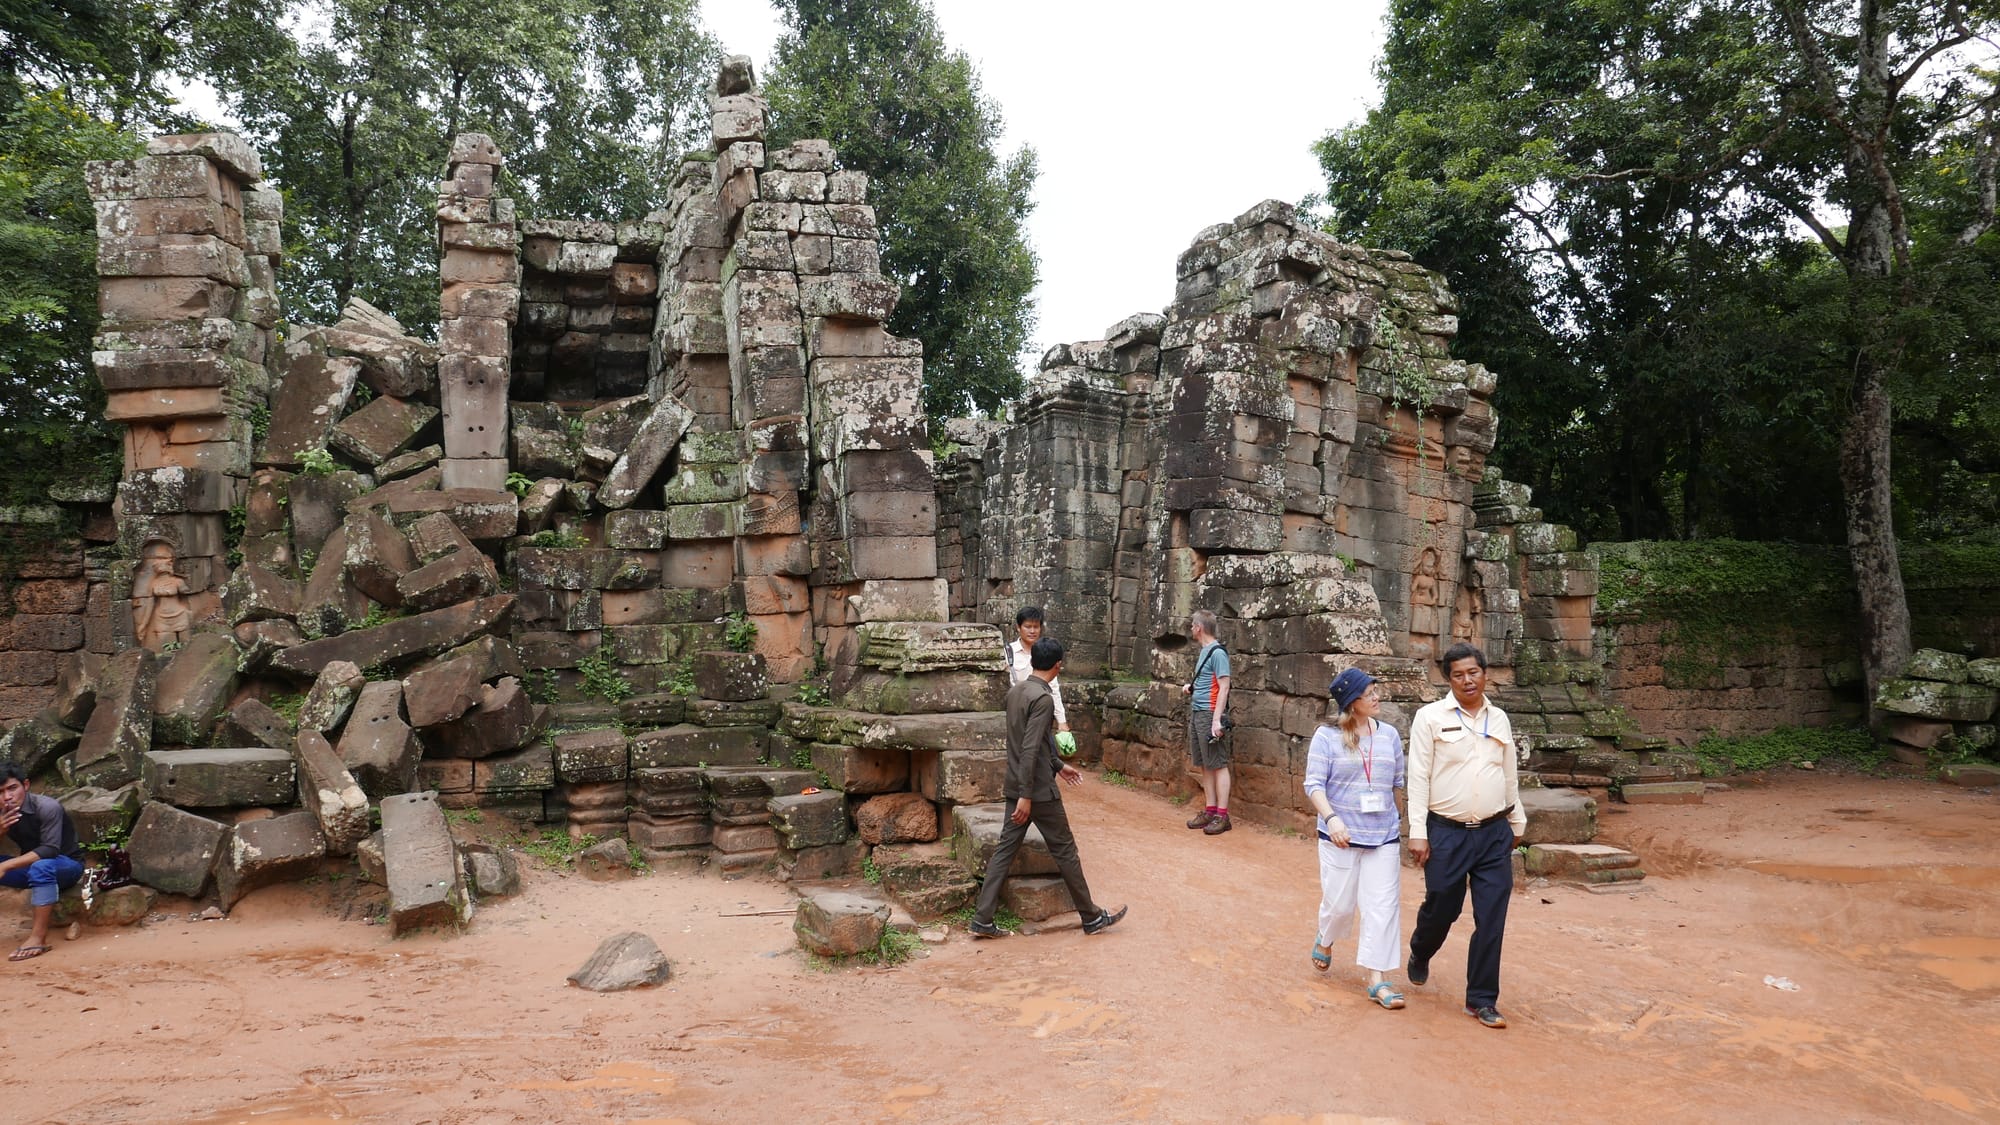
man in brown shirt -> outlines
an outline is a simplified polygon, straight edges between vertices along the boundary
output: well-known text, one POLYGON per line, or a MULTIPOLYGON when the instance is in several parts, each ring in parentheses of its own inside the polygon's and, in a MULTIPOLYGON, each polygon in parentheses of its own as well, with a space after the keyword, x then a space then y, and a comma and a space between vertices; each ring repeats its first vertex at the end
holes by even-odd
POLYGON ((1031 825, 1039 828, 1083 922, 1085 934, 1096 934, 1117 923, 1127 912, 1123 905, 1113 912, 1100 909, 1092 899, 1080 866, 1080 859, 1056 783, 1080 784, 1081 772, 1060 760, 1053 731, 1055 708, 1050 682, 1059 674, 1064 646, 1047 636, 1035 641, 1030 651, 1031 674, 1011 688, 1006 699, 1008 768, 1003 792, 1009 819, 988 865, 977 904, 976 915, 967 928, 977 937, 999 937, 1006 933, 993 923, 1002 887, 1015 856, 1031 825))

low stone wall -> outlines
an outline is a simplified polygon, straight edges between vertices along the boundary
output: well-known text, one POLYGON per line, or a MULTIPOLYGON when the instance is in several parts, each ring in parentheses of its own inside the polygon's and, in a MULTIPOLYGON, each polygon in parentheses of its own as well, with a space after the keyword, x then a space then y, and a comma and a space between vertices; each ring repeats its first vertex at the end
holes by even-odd
MULTIPOLYGON (((1590 547, 1602 564, 1602 585, 1595 604, 1596 653, 1603 666, 1602 688, 1609 701, 1623 706, 1644 733, 1688 746, 1708 734, 1756 734, 1784 726, 1836 726, 1862 721, 1863 707, 1855 595, 1844 549, 1728 541, 1602 543, 1590 547)), ((1976 656, 2000 653, 2000 546, 1909 545, 1901 552, 1916 644, 1976 656)))

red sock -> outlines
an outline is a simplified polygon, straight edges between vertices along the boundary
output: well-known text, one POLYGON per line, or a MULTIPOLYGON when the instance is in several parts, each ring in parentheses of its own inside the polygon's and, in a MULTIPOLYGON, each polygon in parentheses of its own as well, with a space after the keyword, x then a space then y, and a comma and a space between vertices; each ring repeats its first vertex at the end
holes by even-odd
POLYGON ((1213 811, 1220 816, 1227 816, 1227 808, 1218 806, 1213 811))
POLYGON ((1205 806, 1205 810, 1208 814, 1213 815, 1220 811, 1214 806, 1205 806))

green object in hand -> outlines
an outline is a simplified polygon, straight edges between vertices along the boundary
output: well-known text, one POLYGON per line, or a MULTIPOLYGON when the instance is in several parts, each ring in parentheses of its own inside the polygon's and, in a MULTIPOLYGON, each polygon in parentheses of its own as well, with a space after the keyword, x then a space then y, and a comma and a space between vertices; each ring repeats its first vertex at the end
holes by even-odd
POLYGON ((1060 732, 1055 735, 1056 744, 1062 756, 1072 756, 1077 750, 1077 743, 1074 734, 1070 732, 1060 732))

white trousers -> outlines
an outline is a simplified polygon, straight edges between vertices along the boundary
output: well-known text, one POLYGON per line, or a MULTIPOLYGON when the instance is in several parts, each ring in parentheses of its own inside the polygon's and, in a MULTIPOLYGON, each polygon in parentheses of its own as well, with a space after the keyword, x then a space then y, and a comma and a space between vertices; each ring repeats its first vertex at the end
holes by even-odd
POLYGON ((1390 973, 1400 967, 1402 955, 1400 893, 1400 843, 1390 843, 1372 849, 1340 848, 1323 839, 1318 842, 1322 893, 1318 919, 1317 941, 1328 948, 1343 937, 1358 909, 1359 919, 1356 963, 1366 969, 1390 973))

